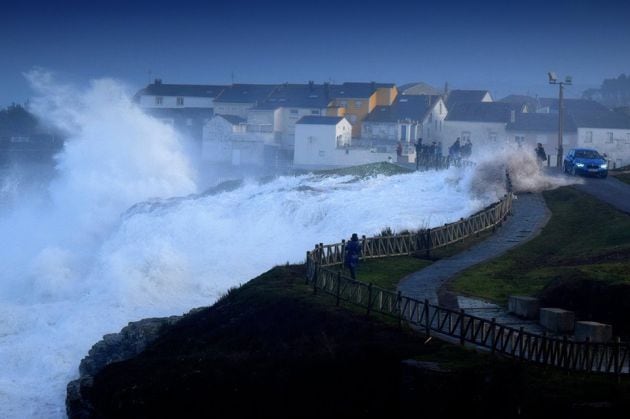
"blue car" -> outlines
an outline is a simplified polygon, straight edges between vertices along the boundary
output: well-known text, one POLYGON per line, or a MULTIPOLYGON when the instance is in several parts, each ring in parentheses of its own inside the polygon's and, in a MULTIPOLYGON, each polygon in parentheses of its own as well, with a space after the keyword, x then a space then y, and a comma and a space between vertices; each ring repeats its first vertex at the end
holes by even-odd
POLYGON ((569 173, 573 175, 582 175, 597 176, 602 178, 606 178, 608 174, 608 163, 604 156, 600 155, 595 149, 577 148, 575 149, 571 149, 564 159, 564 163, 563 167, 565 173, 569 173))

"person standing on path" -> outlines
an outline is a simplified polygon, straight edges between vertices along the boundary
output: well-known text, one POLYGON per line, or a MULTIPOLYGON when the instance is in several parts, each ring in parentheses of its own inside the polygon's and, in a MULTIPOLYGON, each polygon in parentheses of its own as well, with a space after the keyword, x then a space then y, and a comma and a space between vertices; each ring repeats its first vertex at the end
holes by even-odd
POLYGON ((542 167, 544 163, 547 159, 547 156, 545 151, 544 148, 541 143, 537 143, 537 147, 535 150, 539 167, 542 167))
POLYGON ((345 250, 345 256, 344 261, 345 265, 349 268, 351 275, 352 279, 356 279, 356 268, 358 264, 361 253, 361 245, 358 239, 358 235, 355 233, 353 233, 350 241, 346 243, 345 250))
POLYGON ((419 168, 419 165, 422 154, 423 148, 422 142, 422 138, 418 138, 415 145, 416 159, 416 170, 420 169, 419 168))

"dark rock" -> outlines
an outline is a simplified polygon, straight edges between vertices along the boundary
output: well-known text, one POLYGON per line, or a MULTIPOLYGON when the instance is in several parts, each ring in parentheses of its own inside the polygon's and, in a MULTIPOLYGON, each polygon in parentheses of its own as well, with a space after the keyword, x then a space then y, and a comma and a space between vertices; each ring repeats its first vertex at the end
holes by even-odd
POLYGON ((118 333, 107 334, 89 350, 88 354, 81 362, 79 368, 80 377, 67 385, 66 408, 69 418, 87 418, 93 416, 93 409, 85 394, 93 387, 93 376, 109 364, 126 360, 133 358, 143 351, 160 336, 164 329, 180 320, 183 316, 173 316, 165 318, 153 318, 145 319, 135 322, 131 322, 118 333))

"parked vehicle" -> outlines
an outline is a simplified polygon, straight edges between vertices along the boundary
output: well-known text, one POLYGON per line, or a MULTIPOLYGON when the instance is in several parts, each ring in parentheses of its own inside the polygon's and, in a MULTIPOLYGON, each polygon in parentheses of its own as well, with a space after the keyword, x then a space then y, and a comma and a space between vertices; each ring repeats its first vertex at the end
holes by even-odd
POLYGON ((606 178, 608 174, 608 163, 604 156, 600 155, 595 149, 577 148, 569 151, 565 157, 563 167, 565 173, 569 173, 572 175, 580 175, 597 176, 602 178, 606 178))

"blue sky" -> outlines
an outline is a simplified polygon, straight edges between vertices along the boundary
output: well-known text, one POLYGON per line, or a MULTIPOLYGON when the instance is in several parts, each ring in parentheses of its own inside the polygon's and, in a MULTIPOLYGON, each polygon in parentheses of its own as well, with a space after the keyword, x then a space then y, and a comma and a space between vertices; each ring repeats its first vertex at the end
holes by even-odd
POLYGON ((546 72, 554 69, 560 76, 572 74, 575 85, 567 89, 568 96, 578 96, 584 88, 598 86, 604 78, 630 72, 630 6, 620 1, 527 1, 445 2, 441 5, 418 2, 357 0, 272 2, 232 1, 228 2, 174 1, 42 1, 35 0, 3 7, 0 11, 0 105, 24 101, 32 94, 22 74, 36 66, 55 72, 60 80, 82 84, 93 78, 115 77, 137 90, 157 76, 170 83, 230 83, 233 77, 236 82, 376 81, 403 83, 411 81, 424 81, 441 88, 447 81, 452 88, 486 88, 499 98, 509 93, 555 96, 557 90, 546 84, 546 72))

